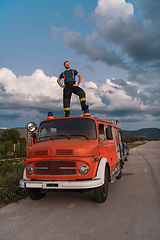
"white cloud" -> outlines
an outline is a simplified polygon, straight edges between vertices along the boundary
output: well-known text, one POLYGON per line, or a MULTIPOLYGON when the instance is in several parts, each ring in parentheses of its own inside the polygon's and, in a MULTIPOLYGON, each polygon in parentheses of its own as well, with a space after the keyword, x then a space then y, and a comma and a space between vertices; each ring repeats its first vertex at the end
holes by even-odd
POLYGON ((99 35, 96 31, 92 31, 94 32, 92 34, 87 36, 87 43, 90 44, 94 44, 92 45, 97 44, 98 44, 100 40, 99 35))
POLYGON ((61 28, 57 28, 53 26, 52 25, 52 30, 53 34, 52 32, 52 38, 55 40, 57 40, 59 36, 61 33, 62 29, 61 28))
POLYGON ((95 89, 97 89, 97 85, 93 82, 89 81, 90 82, 85 82, 85 86, 88 88, 95 89))
POLYGON ((120 109, 123 110, 130 109, 130 110, 134 109, 141 110, 145 110, 146 108, 146 107, 140 99, 136 97, 133 98, 133 97, 126 94, 125 89, 124 87, 117 85, 119 84, 115 84, 109 79, 107 79, 105 84, 102 84, 101 88, 100 86, 100 95, 103 100, 104 104, 106 100, 107 108, 108 110, 112 111, 120 109))
MULTIPOLYGON (((22 118, 26 113, 29 117, 29 113, 35 111, 36 114, 30 114, 35 116, 39 114, 45 114, 49 111, 51 111, 63 114, 63 90, 57 83, 57 78, 53 76, 52 77, 46 76, 42 70, 38 69, 30 76, 21 76, 17 77, 12 71, 6 68, 2 68, 0 71, 0 96, 1 112, 0 117, 6 119, 7 119, 7 108, 14 118, 17 119, 19 111, 22 111, 20 115, 22 118)), ((85 82, 83 79, 81 86, 86 93, 87 103, 90 107, 91 115, 98 116, 108 114, 112 117, 118 117, 125 120, 133 115, 140 113, 139 119, 144 118, 145 114, 152 115, 156 119, 158 116, 159 102, 152 98, 137 86, 121 79, 111 79, 107 79, 105 84, 103 83, 99 88, 93 81, 85 82), (150 104, 150 101, 154 101, 154 106, 150 104)), ((73 94, 71 101, 71 111, 82 111, 79 102, 79 98, 73 94)), ((153 93, 156 89, 152 89, 153 93)), ((9 114, 8 118, 10 118, 9 114)))
POLYGON ((6 68, 2 68, 1 70, 0 68, 0 82, 4 87, 3 96, 4 98, 0 97, 2 102, 5 97, 6 104, 8 103, 15 104, 22 107, 40 106, 42 102, 43 103, 42 107, 47 105, 51 105, 54 100, 56 102, 61 100, 62 98, 62 89, 58 86, 56 77, 50 77, 46 76, 42 70, 38 69, 30 76, 24 76, 16 77, 16 75, 10 70, 6 68))
MULTIPOLYGON (((98 4, 94 11, 91 15, 90 20, 95 24, 95 28, 93 32, 89 31, 85 38, 78 32, 66 30, 62 28, 52 28, 53 32, 53 38, 57 39, 58 35, 61 33, 65 40, 65 44, 71 49, 74 49, 77 55, 86 55, 91 62, 101 61, 110 66, 117 67, 128 71, 130 81, 142 83, 149 83, 151 77, 156 79, 159 74, 159 58, 160 54, 159 27, 159 11, 158 13, 159 3, 152 3, 148 0, 144 1, 133 0, 134 8, 132 3, 129 3, 124 0, 98 0, 98 4), (134 13, 139 10, 139 17, 134 13)), ((77 9, 81 9, 82 5, 77 5, 77 9)))
POLYGON ((76 5, 74 12, 74 16, 77 17, 83 17, 85 13, 85 12, 82 5, 76 5))
POLYGON ((114 1, 108 0, 98 0, 98 5, 95 10, 95 13, 103 17, 110 18, 111 22, 113 18, 117 18, 120 17, 124 19, 130 15, 132 15, 134 11, 133 10, 133 5, 130 3, 128 3, 124 0, 112 0, 114 1))

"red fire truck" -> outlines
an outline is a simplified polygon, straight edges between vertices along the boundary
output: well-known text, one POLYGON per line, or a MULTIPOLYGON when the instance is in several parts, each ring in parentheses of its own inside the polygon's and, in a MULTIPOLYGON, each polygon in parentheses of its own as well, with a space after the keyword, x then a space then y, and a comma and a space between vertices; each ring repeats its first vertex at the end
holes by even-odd
POLYGON ((124 158, 125 158, 124 153, 121 134, 121 129, 118 122, 91 117, 89 113, 85 113, 83 116, 63 118, 54 118, 50 111, 47 119, 41 122, 38 128, 35 123, 30 122, 27 127, 27 155, 25 163, 25 167, 23 177, 20 181, 20 187, 28 189, 29 196, 34 200, 44 197, 47 191, 64 190, 76 190, 81 191, 92 190, 95 200, 100 203, 104 202, 106 200, 108 193, 108 183, 121 178, 124 158))

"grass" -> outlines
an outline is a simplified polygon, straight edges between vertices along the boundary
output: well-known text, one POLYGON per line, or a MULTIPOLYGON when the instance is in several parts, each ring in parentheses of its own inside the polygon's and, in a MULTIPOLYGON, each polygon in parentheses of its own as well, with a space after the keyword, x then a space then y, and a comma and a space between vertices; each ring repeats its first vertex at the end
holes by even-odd
POLYGON ((19 180, 23 177, 23 173, 24 165, 21 164, 19 160, 15 160, 11 161, 0 161, 0 205, 5 204, 3 203, 17 202, 21 199, 28 195, 27 194, 26 189, 23 189, 19 187, 19 180))
POLYGON ((129 149, 142 145, 148 142, 149 141, 134 141, 136 142, 128 143, 127 144, 129 149))

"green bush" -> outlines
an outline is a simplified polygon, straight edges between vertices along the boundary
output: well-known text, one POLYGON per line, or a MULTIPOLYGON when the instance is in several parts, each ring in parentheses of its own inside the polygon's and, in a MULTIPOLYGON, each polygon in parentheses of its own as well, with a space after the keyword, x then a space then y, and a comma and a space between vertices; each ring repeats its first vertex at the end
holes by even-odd
POLYGON ((23 174, 24 165, 23 165, 20 163, 14 163, 14 164, 8 161, 6 162, 2 162, 1 160, 0 165, 0 204, 12 202, 19 202, 17 201, 23 198, 28 195, 27 194, 26 189, 23 189, 19 187, 19 180, 22 178, 23 174))
POLYGON ((3 142, 5 143, 0 143, 0 158, 3 159, 19 158, 27 156, 26 155, 26 143, 25 139, 21 138, 19 142, 15 144, 15 152, 14 150, 14 146, 12 142, 11 141, 3 142))

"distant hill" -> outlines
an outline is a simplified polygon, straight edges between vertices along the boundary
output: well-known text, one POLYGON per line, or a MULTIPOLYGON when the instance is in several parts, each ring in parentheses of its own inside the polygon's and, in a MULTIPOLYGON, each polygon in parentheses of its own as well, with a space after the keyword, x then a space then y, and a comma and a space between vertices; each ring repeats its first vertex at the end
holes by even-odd
POLYGON ((141 138, 152 140, 160 140, 160 129, 156 128, 143 128, 145 129, 141 129, 134 131, 130 131, 122 130, 122 136, 136 137, 141 138))

